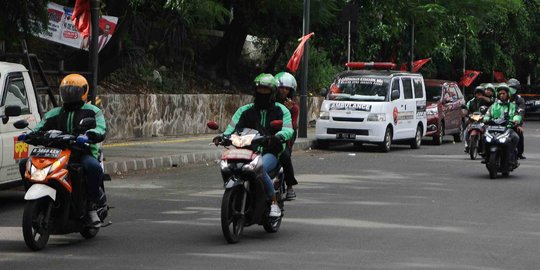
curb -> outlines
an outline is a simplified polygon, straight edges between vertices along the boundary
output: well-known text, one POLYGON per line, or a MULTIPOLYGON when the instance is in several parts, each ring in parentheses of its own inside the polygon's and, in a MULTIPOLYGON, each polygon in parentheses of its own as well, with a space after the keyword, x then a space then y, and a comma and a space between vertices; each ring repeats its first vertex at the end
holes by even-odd
MULTIPOLYGON (((176 167, 180 167, 183 165, 205 163, 214 162, 220 158, 222 151, 223 150, 219 149, 195 153, 188 153, 176 155, 165 156, 118 161, 104 162, 104 172, 111 175, 111 176, 124 174, 130 172, 151 169, 176 167)), ((306 150, 315 145, 315 140, 306 140, 296 141, 294 147, 293 151, 306 150)))

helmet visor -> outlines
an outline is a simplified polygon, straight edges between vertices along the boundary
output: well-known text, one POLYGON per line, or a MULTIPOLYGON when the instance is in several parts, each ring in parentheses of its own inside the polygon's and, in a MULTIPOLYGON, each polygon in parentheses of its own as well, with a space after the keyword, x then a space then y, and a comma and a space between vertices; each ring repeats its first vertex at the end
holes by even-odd
POLYGON ((83 101, 83 96, 85 91, 85 87, 69 85, 70 86, 61 86, 59 89, 60 95, 63 103, 73 103, 83 101))

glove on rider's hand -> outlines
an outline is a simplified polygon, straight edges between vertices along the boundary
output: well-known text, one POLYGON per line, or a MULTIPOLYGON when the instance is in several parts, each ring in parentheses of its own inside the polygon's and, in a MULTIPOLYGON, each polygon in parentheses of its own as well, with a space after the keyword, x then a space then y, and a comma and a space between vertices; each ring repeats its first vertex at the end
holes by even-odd
POLYGON ((224 142, 223 141, 223 138, 220 134, 219 136, 214 137, 212 141, 217 147, 220 143, 224 142))
POLYGON ((82 145, 88 142, 89 138, 85 135, 79 135, 76 140, 76 142, 78 145, 82 145))
POLYGON ((27 138, 28 134, 24 133, 20 134, 18 137, 18 141, 23 141, 27 138))
POLYGON ((87 131, 85 134, 85 136, 87 136, 89 140, 94 141, 94 142, 98 140, 98 136, 95 132, 91 131, 87 131))

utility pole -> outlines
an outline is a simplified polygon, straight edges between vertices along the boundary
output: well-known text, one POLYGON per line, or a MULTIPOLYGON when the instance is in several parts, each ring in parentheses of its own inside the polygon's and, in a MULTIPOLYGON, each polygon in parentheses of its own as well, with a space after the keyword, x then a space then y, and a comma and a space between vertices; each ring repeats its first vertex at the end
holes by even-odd
MULTIPOLYGON (((303 138, 307 138, 307 93, 308 71, 309 47, 309 39, 305 44, 302 65, 302 79, 300 101, 300 109, 299 122, 298 137, 303 138)), ((309 34, 310 6, 310 0, 304 0, 303 28, 303 36, 309 34)))
POLYGON ((413 72, 414 53, 415 37, 415 22, 413 17, 411 27, 411 31, 410 50, 410 56, 408 66, 409 71, 412 72, 413 72))
POLYGON ((91 17, 91 42, 89 50, 90 65, 90 69, 92 76, 90 86, 89 100, 90 100, 92 104, 95 104, 95 100, 97 93, 98 69, 98 63, 99 59, 98 55, 99 51, 98 45, 99 31, 99 20, 100 4, 100 0, 90 0, 91 9, 90 7, 91 17))

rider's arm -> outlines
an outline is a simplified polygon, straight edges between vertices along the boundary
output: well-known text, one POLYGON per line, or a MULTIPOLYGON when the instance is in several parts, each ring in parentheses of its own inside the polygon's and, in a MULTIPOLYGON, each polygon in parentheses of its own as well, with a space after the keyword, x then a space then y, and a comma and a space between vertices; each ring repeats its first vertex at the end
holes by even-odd
POLYGON ((43 129, 47 130, 50 129, 54 129, 54 127, 50 127, 51 124, 53 124, 53 122, 51 119, 58 116, 61 112, 61 108, 59 107, 55 108, 54 108, 46 113, 45 114, 42 120, 37 124, 33 130, 33 132, 38 132, 42 130, 43 129))
POLYGON ((82 105, 84 109, 91 110, 95 113, 96 127, 92 129, 87 130, 86 133, 92 141, 93 143, 97 143, 101 142, 105 139, 106 133, 106 124, 104 116, 102 111, 97 107, 93 105, 89 104, 82 105))
POLYGON ((231 121, 224 132, 223 133, 224 136, 228 136, 232 134, 236 129, 242 115, 245 111, 253 106, 253 104, 252 103, 240 107, 234 114, 231 121))
POLYGON ((282 118, 283 123, 282 127, 280 131, 276 133, 276 136, 280 137, 285 141, 287 141, 291 139, 293 135, 294 130, 293 129, 291 115, 288 109, 283 105, 279 103, 275 104, 282 110, 283 114, 283 120, 282 118))
POLYGON ((493 105, 489 107, 486 113, 483 118, 484 122, 488 122, 491 118, 492 114, 492 112, 494 105, 493 105))

